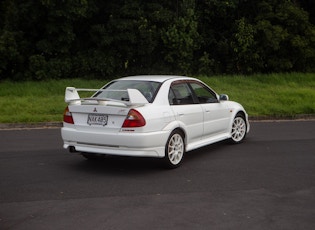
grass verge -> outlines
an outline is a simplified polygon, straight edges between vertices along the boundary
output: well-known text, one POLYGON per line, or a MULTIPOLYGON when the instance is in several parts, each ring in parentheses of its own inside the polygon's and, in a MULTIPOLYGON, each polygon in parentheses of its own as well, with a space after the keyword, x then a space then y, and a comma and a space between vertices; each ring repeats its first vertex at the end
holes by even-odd
MULTIPOLYGON (((315 74, 309 74, 292 73, 288 74, 276 74, 264 75, 242 76, 216 76, 212 77, 200 76, 196 77, 209 84, 218 94, 224 93, 228 94, 231 100, 241 103, 245 108, 251 117, 264 116, 289 117, 304 114, 315 114, 315 74)), ((57 122, 62 121, 63 111, 66 105, 64 101, 64 95, 65 87, 72 86, 79 88, 99 88, 107 82, 99 80, 66 79, 62 80, 52 80, 41 82, 18 82, 4 81, 0 82, 0 123, 6 123, 57 122)))

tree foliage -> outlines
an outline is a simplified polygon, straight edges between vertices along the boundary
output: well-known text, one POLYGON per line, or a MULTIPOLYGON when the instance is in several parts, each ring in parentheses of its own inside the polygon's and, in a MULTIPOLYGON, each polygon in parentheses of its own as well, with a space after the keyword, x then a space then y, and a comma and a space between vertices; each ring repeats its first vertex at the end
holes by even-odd
POLYGON ((128 0, 103 1, 99 0, 41 0, 37 1, 25 0, 3 0, 0 4, 0 79, 24 80, 29 79, 39 80, 82 77, 89 78, 111 78, 122 75, 143 74, 214 74, 239 73, 243 74, 277 72, 315 72, 315 6, 312 0, 263 0, 259 1, 249 0, 178 0, 174 1, 128 0))

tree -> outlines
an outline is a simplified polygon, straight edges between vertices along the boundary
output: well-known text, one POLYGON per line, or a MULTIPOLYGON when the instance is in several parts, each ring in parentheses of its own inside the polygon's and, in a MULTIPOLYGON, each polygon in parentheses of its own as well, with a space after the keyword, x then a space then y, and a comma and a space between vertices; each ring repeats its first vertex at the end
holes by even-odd
POLYGON ((261 60, 262 67, 261 71, 266 72, 302 71, 310 71, 314 62, 315 48, 314 44, 315 38, 315 27, 309 22, 307 13, 292 2, 285 0, 274 1, 268 0, 257 4, 258 15, 254 18, 255 27, 257 31, 255 38, 257 42, 256 48, 261 60))
POLYGON ((25 68, 24 63, 25 56, 22 52, 25 48, 24 44, 20 42, 23 38, 23 32, 18 29, 19 15, 19 9, 15 1, 6 0, 2 2, 1 7, 3 14, 1 14, 1 28, 0 33, 1 31, 0 38, 0 76, 9 75, 17 75, 25 68))
POLYGON ((315 47, 314 2, 307 0, 263 0, 259 1, 249 0, 180 0, 172 1, 162 0, 158 1, 152 0, 69 0, 65 1, 55 0, 3 0, 0 4, 0 80, 5 78, 15 80, 80 77, 99 78, 112 78, 123 75, 144 74, 213 74, 240 73, 249 74, 259 72, 315 71, 315 47))
POLYGON ((197 17, 195 11, 195 4, 194 0, 183 0, 180 5, 177 14, 174 18, 174 22, 169 25, 168 27, 163 30, 162 37, 163 43, 166 49, 165 50, 164 60, 171 66, 171 71, 178 71, 184 74, 191 74, 192 66, 194 58, 194 52, 198 47, 198 43, 199 35, 197 30, 198 28, 198 24, 197 17))
POLYGON ((218 0, 206 0, 202 1, 198 1, 197 5, 198 19, 199 17, 198 31, 201 37, 200 48, 198 54, 198 62, 196 65, 198 69, 195 71, 203 74, 228 73, 233 71, 233 62, 231 42, 233 35, 231 32, 231 28, 236 20, 237 16, 238 7, 238 0, 228 0, 224 1, 218 0))
POLYGON ((257 44, 255 38, 257 32, 253 25, 251 24, 243 17, 243 18, 235 21, 235 30, 233 34, 233 38, 231 43, 231 47, 232 47, 235 54, 235 62, 236 68, 234 71, 239 73, 248 74, 253 73, 261 68, 260 56, 256 51, 256 46, 257 44))
POLYGON ((315 24, 315 1, 311 0, 300 0, 295 2, 305 11, 308 12, 310 19, 310 23, 315 24))

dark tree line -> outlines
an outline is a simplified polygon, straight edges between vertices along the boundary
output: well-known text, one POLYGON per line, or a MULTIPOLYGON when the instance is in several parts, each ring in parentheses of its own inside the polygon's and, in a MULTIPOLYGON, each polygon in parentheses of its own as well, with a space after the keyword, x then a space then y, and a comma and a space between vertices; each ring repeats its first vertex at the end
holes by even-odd
POLYGON ((278 72, 315 72, 315 4, 313 0, 178 0, 171 1, 167 0, 59 0, 3 0, 0 4, 0 79, 10 79, 14 80, 87 77, 92 78, 111 78, 122 75, 145 74, 231 74, 244 74, 278 72))

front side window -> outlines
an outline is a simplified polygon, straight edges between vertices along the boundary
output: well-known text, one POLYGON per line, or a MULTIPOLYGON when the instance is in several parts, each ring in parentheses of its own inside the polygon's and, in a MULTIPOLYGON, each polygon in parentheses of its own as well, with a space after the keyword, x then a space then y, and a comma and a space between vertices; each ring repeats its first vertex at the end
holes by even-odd
POLYGON ((198 82, 192 82, 190 84, 200 104, 209 103, 214 103, 218 102, 218 100, 216 94, 207 87, 204 85, 198 82))
POLYGON ((218 101, 216 93, 214 92, 209 88, 200 82, 188 80, 189 81, 183 81, 175 82, 171 85, 168 97, 170 105, 179 105, 196 104, 217 103, 218 101))

